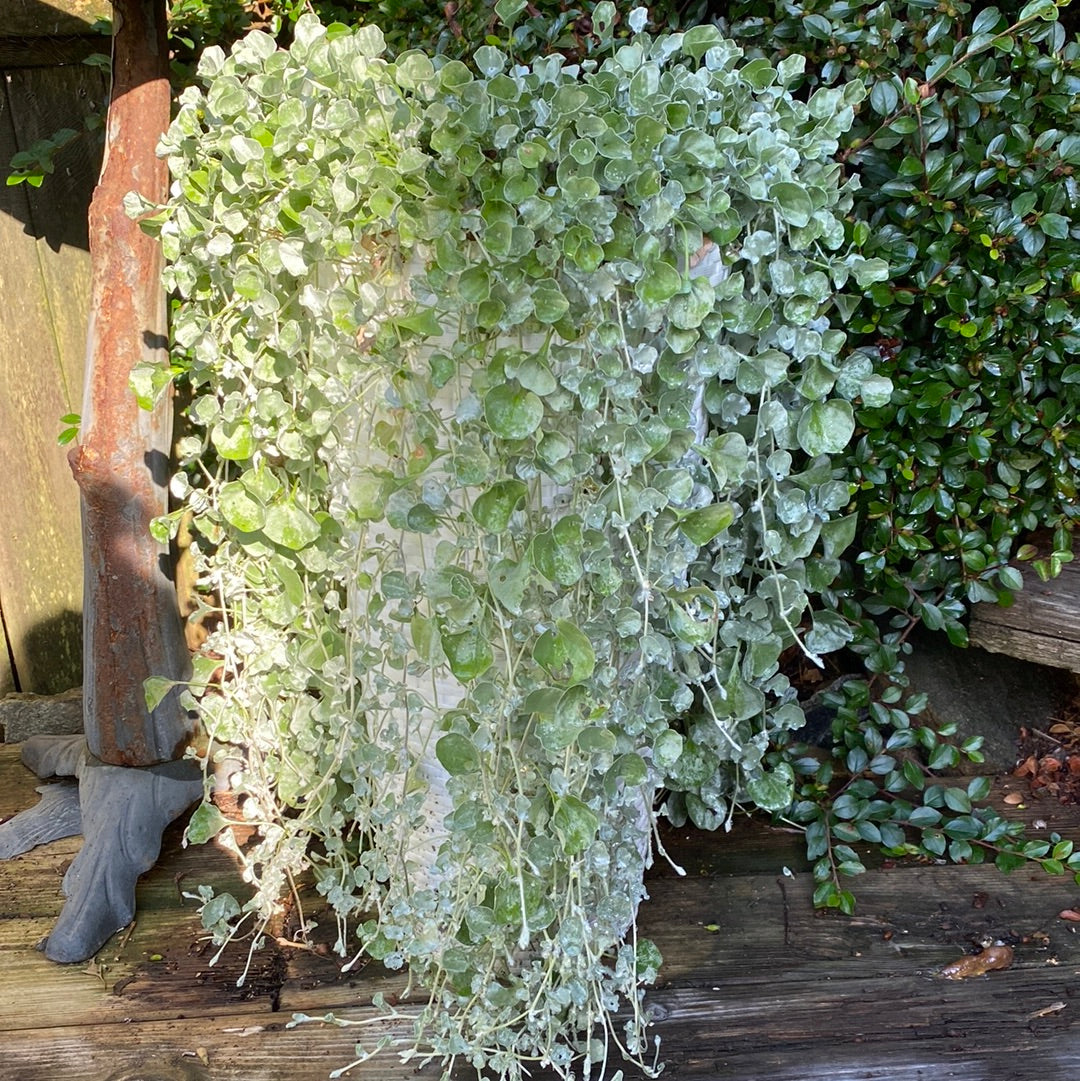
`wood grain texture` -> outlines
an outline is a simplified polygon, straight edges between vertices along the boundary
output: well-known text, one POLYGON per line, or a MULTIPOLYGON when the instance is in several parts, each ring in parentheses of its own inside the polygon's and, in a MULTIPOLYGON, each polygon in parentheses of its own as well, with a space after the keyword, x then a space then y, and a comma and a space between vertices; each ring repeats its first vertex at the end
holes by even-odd
MULTIPOLYGON (((0 186, 0 292, 0 458, 0 506, 4 508, 5 528, 0 533, 0 596, 13 670, 0 673, 0 694, 16 688, 54 694, 81 681, 81 613, 82 573, 78 495, 61 447, 56 444, 60 416, 80 409, 89 289, 86 212, 100 160, 100 148, 85 136, 64 149, 57 160, 57 169, 40 189, 0 186)), ((0 88, 0 162, 62 126, 81 127, 82 116, 102 103, 105 86, 100 72, 85 68, 8 71, 0 88)))
POLYGON ((1069 563, 1064 565, 1058 578, 1043 582, 1028 565, 1023 567, 1024 589, 1016 593, 1014 604, 1007 608, 985 603, 975 606, 971 616, 969 633, 971 644, 992 652, 1003 653, 1027 661, 1080 672, 1080 565, 1069 563))
MULTIPOLYGON (((648 993, 668 1078, 708 1081, 866 1081, 1049 1081, 1076 1076, 1080 1066, 1080 932, 1056 914, 1080 902, 1080 888, 1070 879, 1024 870, 1005 877, 989 867, 910 865, 871 870, 855 883, 859 909, 853 919, 813 911, 798 837, 739 821, 728 836, 669 830, 665 843, 689 873, 683 878, 657 871, 642 909, 640 934, 654 939, 666 958, 659 985, 648 993), (962 956, 979 934, 1018 936, 1015 963, 1007 970, 955 984, 934 976, 943 965, 962 956)), ((407 1026, 387 1027, 370 1005, 374 991, 400 992, 403 980, 372 965, 356 974, 341 974, 333 957, 271 942, 254 956, 244 987, 235 986, 248 957, 236 946, 211 966, 214 950, 202 936, 192 902, 181 895, 202 880, 222 889, 241 890, 231 859, 213 846, 182 849, 176 826, 166 834, 162 862, 140 882, 138 923, 101 950, 94 966, 53 966, 31 948, 59 907, 58 881, 78 842, 59 842, 0 867, 0 1044, 3 1081, 316 1081, 353 1059, 359 1031, 319 1023, 286 1028, 294 1012, 373 1020, 370 1032, 406 1036, 407 1026)), ((421 1071, 387 1053, 351 1071, 353 1081, 416 1081, 440 1076, 435 1066, 421 1071)), ((12 747, 0 747, 0 816, 34 789, 12 747)), ((1022 812, 1079 841, 1080 812, 1044 803, 1022 812)), ((314 900, 310 910, 327 936, 333 922, 314 900)), ((533 1081, 552 1081, 552 1074, 537 1070, 533 1081)), ((640 1072, 626 1070, 626 1081, 640 1081, 640 1072)))

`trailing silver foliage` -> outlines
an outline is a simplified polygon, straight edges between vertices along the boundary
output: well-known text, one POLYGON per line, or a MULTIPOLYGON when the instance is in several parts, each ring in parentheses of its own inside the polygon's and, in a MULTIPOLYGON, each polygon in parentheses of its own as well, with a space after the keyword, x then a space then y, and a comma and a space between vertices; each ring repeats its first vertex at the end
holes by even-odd
MULTIPOLYGON (((224 942, 250 919, 257 935, 299 873, 310 871, 338 920, 338 952, 408 966, 431 998, 415 1017, 418 1050, 517 1080, 532 1062, 552 1063, 563 1076, 603 1076, 616 1052, 654 1069, 641 993, 661 958, 634 930, 659 795, 673 817, 715 827, 743 803, 779 810, 791 800, 791 771, 761 765, 769 734, 803 719, 777 658, 796 640, 813 656, 842 645, 847 629, 809 603, 831 580, 852 528, 829 455, 842 452, 853 430, 851 398, 882 389, 838 361, 844 335, 828 322, 834 297, 848 279, 878 280, 886 268, 843 249, 850 190, 831 158, 861 89, 828 89, 801 103, 788 92, 802 61, 749 62, 711 26, 652 39, 643 33, 579 70, 552 56, 522 67, 490 44, 477 49, 473 66, 410 52, 388 63, 376 29, 327 29, 305 15, 288 53, 254 32, 227 57, 210 48, 163 144, 175 179, 172 201, 158 218, 177 305, 174 362, 193 390, 177 492, 195 512, 206 583, 223 608, 194 685, 214 754, 245 754, 231 781, 258 836, 241 854, 253 898, 205 897, 204 920, 224 942)), ((204 841, 224 824, 209 804, 193 819, 188 838, 204 841)), ((167 375, 145 370, 134 381, 147 398, 167 375)), ((599 4, 593 22, 609 34, 614 7, 599 4)))

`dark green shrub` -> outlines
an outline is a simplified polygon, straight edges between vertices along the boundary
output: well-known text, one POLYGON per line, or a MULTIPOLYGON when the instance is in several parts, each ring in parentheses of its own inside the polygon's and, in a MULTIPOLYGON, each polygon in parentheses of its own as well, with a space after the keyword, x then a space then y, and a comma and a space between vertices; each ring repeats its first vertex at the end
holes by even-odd
POLYGON ((1049 1, 980 9, 962 2, 733 4, 727 9, 734 37, 768 52, 805 52, 810 86, 863 78, 870 90, 839 156, 863 180, 850 225, 865 255, 888 259, 892 280, 874 285, 848 318, 850 348, 894 382, 895 392, 888 406, 858 411, 860 435, 850 473, 861 527, 841 600, 850 614, 898 612, 897 627, 906 627, 910 616, 965 643, 963 616, 970 601, 1009 601, 1022 580, 1010 560, 1034 557, 1036 548, 1020 542, 1036 530, 1054 531, 1053 552, 1039 570, 1054 574, 1071 549, 1080 435, 1072 423, 1080 400, 1075 253, 1080 230, 1080 190, 1073 172, 1080 166, 1080 50, 1049 1))
MULTIPOLYGON (((417 48, 463 58, 484 42, 509 48, 513 56, 525 62, 546 52, 559 51, 574 59, 589 54, 597 42, 591 22, 596 0, 586 0, 576 3, 565 0, 497 0, 457 0, 448 4, 433 5, 425 0, 326 0, 313 6, 324 21, 332 17, 349 24, 372 22, 382 27, 391 51, 417 48)), ((714 6, 706 0, 666 0, 649 5, 650 20, 646 27, 651 32, 682 29, 706 21, 714 6)), ((621 16, 615 33, 624 34, 628 31, 621 16)))
POLYGON ((797 52, 807 55, 806 91, 855 79, 866 81, 868 93, 840 147, 839 160, 862 180, 847 228, 865 256, 886 259, 892 272, 844 312, 850 364, 891 378, 894 391, 888 404, 857 409, 856 446, 846 467, 857 530, 831 598, 856 631, 851 650, 861 655, 870 679, 849 681, 833 696, 832 755, 824 762, 796 743, 773 754, 791 762, 801 785, 789 816, 804 826, 817 880, 816 902, 850 911, 855 901, 840 880, 865 869, 852 843, 877 843, 888 852, 976 862, 992 857, 1004 871, 1033 859, 1055 874, 1078 866, 1069 844, 1025 841, 1021 827, 974 806, 986 786, 948 787, 933 775, 954 770, 963 755, 979 761, 979 738, 954 746, 953 733, 918 723, 925 701, 904 695, 907 636, 918 621, 965 645, 968 605, 985 600, 1008 604, 1022 582, 1015 560, 1031 559, 1045 578, 1071 557, 1080 439, 1074 425, 1080 382, 1076 242, 1080 235, 1080 193, 1074 173, 1080 165, 1080 48, 1051 1, 980 9, 964 3, 807 2, 726 4, 723 19, 747 50, 775 58, 797 52))

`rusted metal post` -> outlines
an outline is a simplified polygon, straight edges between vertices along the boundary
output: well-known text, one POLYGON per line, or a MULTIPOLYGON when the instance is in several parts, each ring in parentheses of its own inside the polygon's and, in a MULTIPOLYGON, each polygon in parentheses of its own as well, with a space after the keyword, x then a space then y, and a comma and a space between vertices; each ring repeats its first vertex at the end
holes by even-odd
POLYGON ((154 151, 171 115, 165 0, 114 0, 113 79, 104 163, 89 214, 92 286, 81 437, 69 460, 82 497, 84 564, 84 719, 89 751, 105 764, 145 766, 180 758, 192 734, 192 720, 179 704, 179 690, 172 691, 151 714, 143 701, 143 680, 150 675, 183 680, 188 660, 165 548, 152 540, 149 522, 167 510, 167 486, 172 424, 171 402, 165 399, 152 413, 139 408, 129 385, 130 372, 139 361, 167 364, 166 299, 161 284, 161 246, 124 212, 123 197, 132 190, 157 203, 167 194, 167 168, 154 151))

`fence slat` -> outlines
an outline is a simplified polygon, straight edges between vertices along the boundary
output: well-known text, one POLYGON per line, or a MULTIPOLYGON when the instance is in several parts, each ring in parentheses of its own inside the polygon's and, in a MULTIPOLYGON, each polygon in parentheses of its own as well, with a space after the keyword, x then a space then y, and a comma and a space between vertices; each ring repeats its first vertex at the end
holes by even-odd
MULTIPOLYGON (((101 154, 93 140, 83 137, 61 151, 56 170, 40 189, 0 184, 0 459, 0 506, 5 522, 0 534, 0 602, 7 639, 0 664, 0 693, 14 688, 52 694, 78 683, 81 678, 81 610, 82 568, 77 490, 56 437, 61 415, 80 410, 89 286, 89 257, 86 248, 86 213, 101 154)), ((16 151, 62 127, 81 129, 83 116, 104 100, 104 81, 99 71, 85 66, 18 68, 4 72, 0 95, 0 174, 16 151)))

